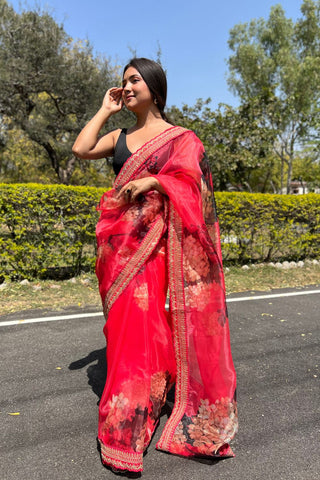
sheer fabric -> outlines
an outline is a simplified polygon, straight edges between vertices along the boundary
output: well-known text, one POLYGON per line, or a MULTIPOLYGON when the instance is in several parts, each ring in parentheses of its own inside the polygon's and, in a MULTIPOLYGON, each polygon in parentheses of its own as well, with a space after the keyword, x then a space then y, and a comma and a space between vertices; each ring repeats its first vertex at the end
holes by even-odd
POLYGON ((171 127, 141 148, 127 160, 115 181, 114 188, 103 195, 99 207, 101 214, 97 227, 98 252, 96 269, 106 322, 104 329, 107 341, 107 379, 99 409, 99 438, 103 463, 122 469, 141 472, 143 452, 149 444, 169 389, 175 382, 175 404, 156 447, 161 450, 185 456, 205 456, 214 457, 233 456, 229 443, 237 431, 236 377, 231 354, 218 222, 215 211, 212 181, 203 145, 193 132, 179 127, 171 127), (128 181, 153 175, 157 177, 167 195, 152 191, 142 196, 136 202, 127 204, 115 195, 128 181), (169 313, 165 309, 165 302, 168 287, 170 296, 169 313))

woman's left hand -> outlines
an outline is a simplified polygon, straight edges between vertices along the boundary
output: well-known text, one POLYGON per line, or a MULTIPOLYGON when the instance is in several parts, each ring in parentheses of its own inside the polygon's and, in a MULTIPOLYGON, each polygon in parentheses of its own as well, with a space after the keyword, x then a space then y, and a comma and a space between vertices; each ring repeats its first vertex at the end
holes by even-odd
POLYGON ((134 202, 140 194, 142 194, 152 190, 157 190, 163 193, 161 186, 157 179, 153 177, 147 177, 131 181, 124 185, 118 194, 116 198, 123 196, 127 202, 134 202))

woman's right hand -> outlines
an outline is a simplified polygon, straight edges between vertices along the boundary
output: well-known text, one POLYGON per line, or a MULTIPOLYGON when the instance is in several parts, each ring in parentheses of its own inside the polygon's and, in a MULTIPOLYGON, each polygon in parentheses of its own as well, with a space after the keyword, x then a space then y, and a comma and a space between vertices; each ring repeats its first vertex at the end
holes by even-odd
POLYGON ((92 118, 82 130, 78 136, 73 146, 72 151, 78 158, 91 159, 98 159, 108 157, 114 155, 114 148, 116 141, 116 136, 120 134, 112 131, 101 137, 98 136, 102 128, 111 116, 121 110, 123 106, 122 92, 123 88, 112 87, 106 93, 101 107, 94 117, 92 118))
POLYGON ((109 113, 113 114, 118 112, 122 109, 123 105, 123 100, 122 96, 123 88, 113 87, 108 90, 105 95, 104 100, 103 98, 102 108, 106 109, 109 113))

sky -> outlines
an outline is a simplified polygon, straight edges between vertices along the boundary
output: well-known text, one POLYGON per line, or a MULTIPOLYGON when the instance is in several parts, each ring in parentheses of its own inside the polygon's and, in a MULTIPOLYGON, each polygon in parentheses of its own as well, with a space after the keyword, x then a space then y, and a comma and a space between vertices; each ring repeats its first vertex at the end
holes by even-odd
MULTIPOLYGON (((236 106, 239 100, 229 91, 227 83, 227 59, 231 53, 228 47, 229 30, 237 24, 248 22, 252 19, 261 17, 268 18, 272 6, 280 3, 285 11, 287 17, 295 19, 301 16, 300 9, 303 0, 207 0, 162 0, 155 2, 148 0, 30 0, 22 3, 23 8, 32 8, 37 5, 46 9, 58 23, 63 23, 66 32, 74 39, 88 39, 96 52, 110 58, 112 64, 125 65, 135 52, 137 56, 156 59, 158 49, 161 48, 161 61, 167 73, 168 83, 168 106, 176 105, 180 108, 183 104, 194 105, 198 98, 212 98, 211 106, 215 109, 220 102, 236 106)), ((7 0, 16 10, 20 11, 21 2, 17 0, 7 0)))

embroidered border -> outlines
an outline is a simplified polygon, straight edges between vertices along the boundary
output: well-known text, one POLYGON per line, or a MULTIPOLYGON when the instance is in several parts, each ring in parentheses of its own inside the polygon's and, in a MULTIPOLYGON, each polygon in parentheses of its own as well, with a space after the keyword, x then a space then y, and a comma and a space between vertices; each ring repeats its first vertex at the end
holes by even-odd
POLYGON ((188 130, 182 127, 173 126, 161 133, 145 144, 134 153, 125 163, 117 177, 114 183, 114 189, 128 182, 136 170, 141 166, 149 156, 159 148, 165 145, 169 141, 177 137, 188 130))
POLYGON ((188 355, 186 320, 184 294, 183 264, 181 240, 182 234, 182 222, 175 210, 170 200, 169 217, 169 231, 168 244, 169 266, 169 280, 171 311, 173 319, 174 344, 177 367, 177 371, 174 407, 170 417, 165 426, 156 448, 167 451, 170 451, 170 444, 175 431, 186 409, 187 405, 189 386, 189 378, 188 355))
POLYGON ((132 257, 118 276, 108 291, 104 303, 104 313, 106 317, 112 306, 142 266, 153 251, 158 242, 161 237, 163 231, 164 221, 162 215, 160 214, 144 238, 137 252, 132 257))
POLYGON ((100 444, 101 450, 101 456, 103 461, 108 464, 118 468, 124 469, 128 469, 132 471, 138 472, 143 470, 143 453, 133 453, 125 452, 121 450, 107 446, 98 438, 100 444))

